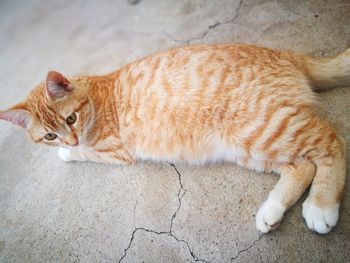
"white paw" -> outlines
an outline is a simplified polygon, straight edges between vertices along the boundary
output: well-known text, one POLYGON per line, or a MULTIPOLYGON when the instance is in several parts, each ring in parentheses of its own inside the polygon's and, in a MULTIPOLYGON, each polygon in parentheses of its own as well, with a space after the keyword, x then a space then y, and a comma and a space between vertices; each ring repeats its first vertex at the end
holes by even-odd
POLYGON ((60 159, 66 162, 72 161, 71 156, 71 150, 61 147, 58 150, 58 155, 60 159))
POLYGON ((256 226, 259 231, 265 233, 267 233, 272 230, 278 227, 281 220, 286 209, 285 207, 278 202, 268 198, 261 207, 258 212, 256 218, 256 226))
POLYGON ((333 207, 329 208, 322 208, 318 207, 308 198, 303 202, 302 214, 307 224, 308 228, 317 232, 321 234, 325 234, 329 232, 337 223, 339 216, 339 204, 337 204, 333 207))

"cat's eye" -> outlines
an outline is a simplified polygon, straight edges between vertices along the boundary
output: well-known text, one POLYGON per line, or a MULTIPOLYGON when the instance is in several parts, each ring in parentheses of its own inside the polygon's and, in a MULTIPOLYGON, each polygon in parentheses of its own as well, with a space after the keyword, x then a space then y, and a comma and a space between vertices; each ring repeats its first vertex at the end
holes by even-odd
POLYGON ((44 137, 45 139, 51 141, 57 138, 57 135, 54 133, 47 133, 44 137))
POLYGON ((73 113, 66 118, 66 123, 69 125, 71 125, 75 123, 77 118, 76 114, 74 113, 73 113))

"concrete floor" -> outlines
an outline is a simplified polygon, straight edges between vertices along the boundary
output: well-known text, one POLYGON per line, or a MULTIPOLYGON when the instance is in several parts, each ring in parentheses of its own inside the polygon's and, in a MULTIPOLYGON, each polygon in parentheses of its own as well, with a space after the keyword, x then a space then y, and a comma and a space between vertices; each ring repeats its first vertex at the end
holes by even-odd
MULTIPOLYGON (((127 167, 106 166, 92 163, 63 163, 57 158, 55 149, 31 144, 23 131, 4 122, 0 122, 0 262, 45 262, 49 261, 70 262, 195 262, 350 262, 350 196, 346 195, 337 227, 324 237, 308 230, 301 216, 301 201, 287 213, 281 227, 271 234, 261 235, 255 228, 255 213, 278 179, 275 175, 258 174, 229 163, 197 167, 181 164, 174 166, 169 164, 141 163, 127 167)), ((185 0, 170 1, 142 0, 133 6, 126 0, 112 1, 18 1, 8 0, 0 2, 0 108, 3 109, 25 98, 29 91, 44 78, 48 71, 54 69, 69 75, 106 73, 132 60, 157 51, 186 44, 238 42, 256 43, 275 48, 288 49, 315 55, 332 55, 350 46, 350 1, 284 0, 280 1, 246 0, 241 1, 185 0)), ((350 154, 350 88, 340 88, 320 95, 322 114, 337 125, 339 133, 345 136, 350 154)))

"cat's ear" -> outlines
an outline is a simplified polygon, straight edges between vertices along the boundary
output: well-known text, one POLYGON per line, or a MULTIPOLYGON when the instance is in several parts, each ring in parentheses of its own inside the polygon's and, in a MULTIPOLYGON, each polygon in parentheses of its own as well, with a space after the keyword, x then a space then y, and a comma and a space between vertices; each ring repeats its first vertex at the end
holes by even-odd
POLYGON ((0 111, 0 119, 2 119, 10 122, 23 128, 27 128, 31 120, 31 115, 27 108, 26 104, 24 103, 20 103, 5 111, 0 111))
POLYGON ((47 95, 49 99, 53 100, 57 99, 62 98, 65 96, 74 89, 73 87, 70 83, 63 75, 58 72, 54 71, 50 71, 47 76, 46 83, 45 82, 46 95, 47 95))

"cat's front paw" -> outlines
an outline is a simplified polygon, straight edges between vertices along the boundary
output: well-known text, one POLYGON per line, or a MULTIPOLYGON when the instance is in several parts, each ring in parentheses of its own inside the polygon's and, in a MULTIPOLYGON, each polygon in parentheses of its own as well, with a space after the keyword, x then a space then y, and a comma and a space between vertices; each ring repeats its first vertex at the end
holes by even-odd
POLYGON ((68 162, 72 161, 71 154, 71 150, 69 149, 65 149, 67 148, 60 147, 58 150, 58 154, 59 158, 63 161, 68 162))
POLYGON ((307 224, 308 228, 321 234, 325 234, 329 232, 337 223, 339 216, 339 204, 335 204, 333 207, 327 208, 323 208, 316 206, 314 202, 308 197, 303 203, 302 214, 307 224))
POLYGON ((269 199, 264 202, 264 203, 259 210, 256 217, 256 226, 259 231, 263 233, 267 233, 272 230, 277 228, 282 219, 284 213, 286 209, 286 208, 276 201, 269 199))

